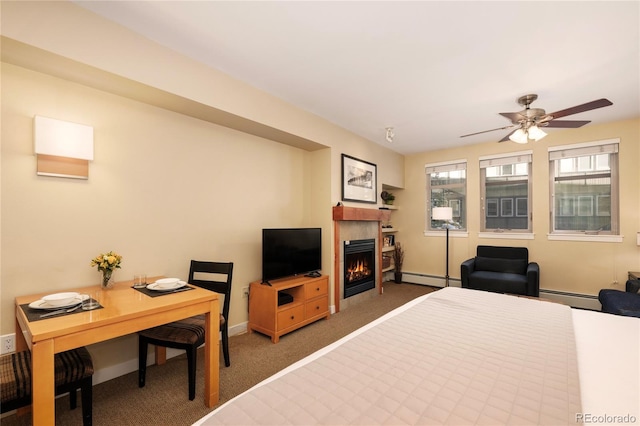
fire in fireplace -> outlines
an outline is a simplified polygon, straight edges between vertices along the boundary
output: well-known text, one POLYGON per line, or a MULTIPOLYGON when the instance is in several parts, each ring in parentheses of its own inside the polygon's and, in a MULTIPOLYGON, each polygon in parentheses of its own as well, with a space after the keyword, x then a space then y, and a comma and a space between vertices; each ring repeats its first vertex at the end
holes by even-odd
POLYGON ((366 240, 353 240, 344 242, 344 298, 350 297, 365 291, 375 288, 375 272, 376 268, 375 243, 375 239, 368 239, 366 240))

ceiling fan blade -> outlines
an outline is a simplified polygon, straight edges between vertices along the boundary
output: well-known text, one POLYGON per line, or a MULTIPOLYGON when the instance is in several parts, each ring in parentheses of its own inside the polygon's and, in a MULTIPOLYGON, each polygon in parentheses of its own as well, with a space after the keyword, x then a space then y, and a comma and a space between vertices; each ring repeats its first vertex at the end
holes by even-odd
POLYGON ((608 99, 604 98, 597 100, 586 103, 552 113, 546 115, 552 116, 554 119, 587 111, 608 106, 613 105, 608 99))
POLYGON ((591 122, 591 121, 568 120, 553 120, 546 123, 543 127, 556 128, 576 128, 581 127, 591 122))
POLYGON ((519 113, 515 112, 511 112, 509 113, 498 113, 501 115, 507 118, 513 123, 517 123, 521 120, 523 120, 527 118, 525 117, 519 113))
POLYGON ((485 133, 499 130, 503 130, 511 128, 515 126, 516 125, 507 125, 509 126, 504 126, 499 128, 488 130, 478 132, 464 135, 460 136, 461 138, 485 133))
POLYGON ((497 142, 503 142, 508 141, 510 136, 518 130, 519 129, 515 129, 500 140, 497 142))

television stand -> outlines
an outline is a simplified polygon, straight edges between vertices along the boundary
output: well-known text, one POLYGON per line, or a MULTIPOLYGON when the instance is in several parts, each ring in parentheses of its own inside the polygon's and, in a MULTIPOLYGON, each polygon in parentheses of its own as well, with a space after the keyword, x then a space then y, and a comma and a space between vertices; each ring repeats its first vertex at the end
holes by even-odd
POLYGON ((280 337, 299 328, 321 319, 330 319, 329 307, 328 276, 315 277, 299 276, 271 281, 271 286, 262 285, 260 280, 250 283, 249 302, 249 321, 247 329, 249 333, 256 331, 271 337, 272 343, 277 343, 280 337), (287 294, 288 303, 279 305, 278 301, 284 298, 278 296, 279 291, 287 294))

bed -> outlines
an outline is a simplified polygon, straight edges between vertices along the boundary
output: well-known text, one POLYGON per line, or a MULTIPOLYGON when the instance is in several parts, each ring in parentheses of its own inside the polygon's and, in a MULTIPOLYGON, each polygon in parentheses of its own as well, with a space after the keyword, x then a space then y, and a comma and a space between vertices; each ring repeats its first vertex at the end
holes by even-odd
POLYGON ((263 424, 277 425, 412 424, 514 424, 638 423, 640 415, 640 319, 575 309, 556 303, 467 289, 448 287, 416 299, 287 368, 227 402, 198 421, 195 425, 240 425, 263 424))

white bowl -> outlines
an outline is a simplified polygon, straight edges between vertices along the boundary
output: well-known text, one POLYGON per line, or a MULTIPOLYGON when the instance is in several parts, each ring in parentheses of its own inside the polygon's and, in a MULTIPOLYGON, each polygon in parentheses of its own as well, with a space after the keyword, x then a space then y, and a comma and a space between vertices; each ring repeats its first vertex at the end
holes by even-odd
POLYGON ((179 278, 163 278, 165 279, 160 279, 156 281, 156 284, 158 288, 166 289, 167 288, 171 288, 176 286, 180 280, 179 278))
POLYGON ((64 292, 62 293, 58 293, 45 296, 42 299, 49 305, 54 307, 58 306, 62 306, 69 305, 75 298, 79 296, 79 293, 75 292, 64 292))

